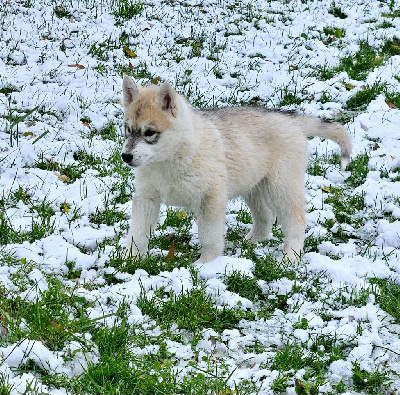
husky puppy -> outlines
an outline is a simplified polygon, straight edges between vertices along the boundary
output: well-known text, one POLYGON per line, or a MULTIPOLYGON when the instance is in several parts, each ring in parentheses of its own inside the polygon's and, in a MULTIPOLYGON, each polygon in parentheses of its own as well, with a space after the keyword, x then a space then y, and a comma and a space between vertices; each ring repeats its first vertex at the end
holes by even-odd
POLYGON ((125 75, 123 81, 124 132, 125 140, 122 150, 122 160, 135 169, 136 191, 133 197, 131 224, 127 239, 129 255, 142 255, 147 252, 150 233, 156 227, 161 203, 185 207, 197 215, 198 235, 202 247, 200 259, 195 263, 205 263, 222 255, 224 246, 225 210, 229 199, 242 197, 251 211, 253 226, 246 238, 255 243, 268 239, 276 218, 281 225, 284 236, 284 255, 289 259, 295 259, 302 252, 306 223, 304 177, 308 158, 307 136, 316 136, 333 139, 341 148, 341 166, 344 170, 350 159, 352 141, 347 131, 338 123, 327 122, 315 117, 289 112, 273 111, 260 107, 233 107, 205 110, 195 110, 166 81, 160 86, 138 87, 131 78, 125 75))

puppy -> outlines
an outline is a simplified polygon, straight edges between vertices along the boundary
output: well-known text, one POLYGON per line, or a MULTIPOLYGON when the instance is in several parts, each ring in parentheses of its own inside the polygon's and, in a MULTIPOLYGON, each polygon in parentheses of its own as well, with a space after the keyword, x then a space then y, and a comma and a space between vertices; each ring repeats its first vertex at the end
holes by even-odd
POLYGON ((146 253, 151 232, 156 227, 161 203, 185 207, 196 215, 198 222, 198 234, 202 249, 198 264, 210 261, 223 254, 224 242, 225 211, 228 200, 241 196, 251 211, 253 226, 246 238, 255 243, 268 239, 276 218, 281 225, 284 236, 284 254, 289 260, 298 257, 302 251, 306 224, 304 178, 308 158, 307 137, 316 136, 332 139, 341 147, 341 166, 344 170, 350 159, 351 141, 349 134, 340 124, 324 121, 318 118, 292 112, 268 110, 262 107, 232 107, 204 110, 193 109, 166 81, 160 86, 138 87, 131 78, 125 75, 123 81, 124 132, 125 140, 122 150, 122 160, 135 169, 136 189, 132 204, 132 218, 127 240, 129 254, 142 255, 146 253))

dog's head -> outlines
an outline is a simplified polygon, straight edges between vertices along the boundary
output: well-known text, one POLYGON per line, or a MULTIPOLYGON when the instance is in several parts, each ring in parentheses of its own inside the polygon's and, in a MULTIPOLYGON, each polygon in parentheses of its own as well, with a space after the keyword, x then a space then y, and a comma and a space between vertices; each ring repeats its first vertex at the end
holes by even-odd
POLYGON ((123 127, 125 135, 125 141, 122 150, 122 158, 129 166, 136 167, 153 162, 166 160, 171 152, 173 141, 173 131, 178 115, 178 104, 179 98, 177 94, 168 82, 164 82, 160 87, 138 87, 132 79, 128 76, 124 74, 123 83, 123 98, 124 116, 123 127))

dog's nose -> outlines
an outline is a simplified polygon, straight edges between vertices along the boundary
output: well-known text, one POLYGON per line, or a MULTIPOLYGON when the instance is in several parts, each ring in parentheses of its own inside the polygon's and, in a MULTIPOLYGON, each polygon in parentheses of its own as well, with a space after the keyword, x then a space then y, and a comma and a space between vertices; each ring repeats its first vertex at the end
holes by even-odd
POLYGON ((122 153, 121 155, 122 159, 125 163, 130 163, 132 161, 133 157, 133 155, 131 154, 122 153))

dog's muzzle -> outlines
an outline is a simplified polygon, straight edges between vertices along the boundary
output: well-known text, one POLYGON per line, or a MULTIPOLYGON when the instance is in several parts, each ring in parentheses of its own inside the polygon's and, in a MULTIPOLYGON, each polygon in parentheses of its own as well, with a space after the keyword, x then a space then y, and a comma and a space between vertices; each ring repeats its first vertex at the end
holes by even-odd
POLYGON ((133 160, 133 155, 131 154, 122 153, 121 156, 123 161, 128 164, 133 160))

